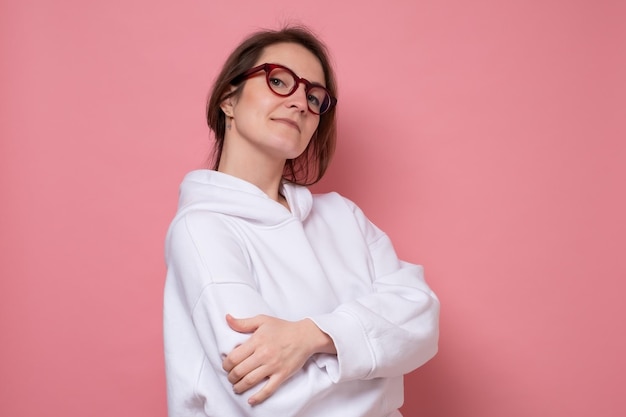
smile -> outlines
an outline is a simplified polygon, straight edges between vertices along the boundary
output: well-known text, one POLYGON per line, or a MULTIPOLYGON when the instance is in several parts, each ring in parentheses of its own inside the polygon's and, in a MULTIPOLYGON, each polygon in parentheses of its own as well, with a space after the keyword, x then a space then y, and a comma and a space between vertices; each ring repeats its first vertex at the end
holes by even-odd
POLYGON ((299 132, 300 132, 300 128, 298 124, 294 121, 290 119, 284 118, 275 118, 271 120, 285 124, 294 128, 299 132))

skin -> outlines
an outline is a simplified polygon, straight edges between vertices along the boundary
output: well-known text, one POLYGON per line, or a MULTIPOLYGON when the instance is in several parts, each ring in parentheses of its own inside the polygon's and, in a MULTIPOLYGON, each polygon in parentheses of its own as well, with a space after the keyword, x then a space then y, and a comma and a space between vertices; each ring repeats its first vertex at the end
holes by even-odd
MULTIPOLYGON (((271 198, 289 209, 287 202, 279 192, 285 160, 297 157, 305 150, 319 123, 319 117, 308 110, 304 86, 300 85, 295 93, 288 97, 281 97, 271 92, 267 85, 264 71, 246 81, 240 96, 223 101, 221 107, 227 117, 227 127, 222 154, 218 170, 245 180, 257 186, 271 198)), ((323 332, 309 319, 292 322, 265 315, 238 319, 227 314, 226 321, 231 329, 240 333, 250 334, 249 338, 230 352, 223 361, 223 367, 235 393, 241 394, 264 382, 262 388, 248 399, 248 404, 255 405, 261 403, 275 393, 278 388, 301 368, 313 354, 320 353, 336 354, 336 348, 331 338, 323 332)), ((309 81, 324 84, 324 71, 319 61, 310 51, 296 43, 280 43, 266 47, 255 66, 266 62, 282 64, 309 81)))
MULTIPOLYGON (((227 126, 222 153, 218 170, 243 179, 256 185, 270 197, 284 205, 286 203, 278 196, 285 161, 296 157, 304 151, 319 124, 319 116, 308 111, 304 85, 300 84, 297 91, 289 97, 279 97, 267 87, 264 71, 260 71, 254 76, 245 81, 240 95, 224 101, 221 106, 227 118, 227 126)), ((318 59, 310 52, 299 44, 289 43, 281 43, 267 46, 255 66, 266 62, 283 64, 307 80, 324 84, 324 72, 318 59)))

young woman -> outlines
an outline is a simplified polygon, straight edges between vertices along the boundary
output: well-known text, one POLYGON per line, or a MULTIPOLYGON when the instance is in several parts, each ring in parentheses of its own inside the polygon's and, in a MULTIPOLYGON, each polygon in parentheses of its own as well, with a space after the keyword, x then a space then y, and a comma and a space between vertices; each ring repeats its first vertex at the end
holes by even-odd
POLYGON ((179 207, 166 238, 167 275, 164 305, 164 327, 169 416, 254 417, 398 417, 403 400, 403 375, 422 365, 437 352, 439 302, 422 277, 422 267, 399 261, 387 236, 367 219, 355 204, 336 193, 312 195, 306 187, 322 178, 334 150, 336 85, 325 46, 305 28, 290 27, 282 30, 257 32, 245 40, 229 57, 215 83, 207 107, 207 121, 216 138, 214 169, 189 172, 181 185, 179 207))

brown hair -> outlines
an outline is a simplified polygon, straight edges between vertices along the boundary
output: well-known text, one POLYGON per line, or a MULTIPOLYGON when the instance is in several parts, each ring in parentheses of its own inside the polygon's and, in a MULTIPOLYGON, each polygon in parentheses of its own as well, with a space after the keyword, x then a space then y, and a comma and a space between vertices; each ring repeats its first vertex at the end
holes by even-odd
MULTIPOLYGON (((261 30, 250 35, 230 54, 214 83, 207 105, 207 122, 209 127, 214 133, 216 144, 214 149, 213 170, 218 168, 223 147, 226 125, 226 117, 220 106, 223 101, 230 97, 236 97, 241 91, 241 85, 229 92, 233 78, 254 66, 266 47, 278 43, 295 43, 303 46, 316 56, 320 62, 325 75, 325 85, 333 97, 337 97, 337 88, 334 74, 326 47, 308 28, 300 26, 291 26, 278 30, 261 30)), ((318 127, 304 152, 296 158, 287 160, 283 172, 283 178, 291 182, 302 185, 310 185, 319 181, 323 176, 329 164, 335 149, 336 135, 336 108, 334 107, 327 112, 320 116, 318 127)))

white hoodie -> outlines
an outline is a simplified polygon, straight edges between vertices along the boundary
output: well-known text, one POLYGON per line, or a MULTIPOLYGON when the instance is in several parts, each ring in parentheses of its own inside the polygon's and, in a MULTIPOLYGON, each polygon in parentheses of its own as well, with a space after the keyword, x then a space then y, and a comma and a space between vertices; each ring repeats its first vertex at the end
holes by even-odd
POLYGON ((227 174, 199 169, 188 174, 181 185, 179 207, 166 238, 166 260, 168 268, 164 299, 164 332, 169 416, 254 417, 381 417, 401 416, 397 409, 403 404, 403 375, 427 362, 437 352, 439 301, 424 281, 421 267, 398 260, 389 238, 368 220, 356 205, 336 193, 313 196, 307 188, 287 183, 282 184, 282 192, 289 204, 291 212, 252 184, 227 174), (235 394, 222 367, 223 357, 251 336, 230 330, 225 319, 227 312, 239 319, 264 314, 293 321, 309 318, 334 341, 338 355, 316 354, 264 403, 251 407, 246 400, 264 383, 241 395, 235 394))

